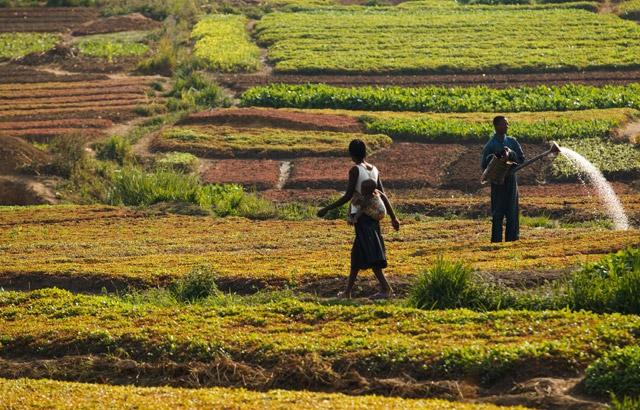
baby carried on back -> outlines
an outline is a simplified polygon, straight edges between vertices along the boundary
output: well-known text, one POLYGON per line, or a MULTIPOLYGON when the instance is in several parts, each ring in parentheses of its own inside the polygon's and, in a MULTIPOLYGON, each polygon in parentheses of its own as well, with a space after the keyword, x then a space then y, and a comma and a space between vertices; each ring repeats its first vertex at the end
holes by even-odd
POLYGON ((351 202, 350 212, 347 219, 350 224, 355 224, 360 216, 364 214, 377 221, 382 220, 386 214, 386 203, 388 203, 388 199, 384 193, 377 189, 377 182, 372 179, 367 179, 361 183, 361 192, 355 192, 351 202))

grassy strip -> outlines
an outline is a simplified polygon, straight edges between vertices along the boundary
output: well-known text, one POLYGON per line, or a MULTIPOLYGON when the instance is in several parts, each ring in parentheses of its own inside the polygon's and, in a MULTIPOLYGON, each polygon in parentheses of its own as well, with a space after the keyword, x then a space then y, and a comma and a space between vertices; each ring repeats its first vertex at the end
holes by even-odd
POLYGON ((37 407, 52 409, 85 408, 109 410, 115 408, 160 409, 172 410, 178 408, 201 409, 221 408, 230 409, 289 409, 304 408, 345 410, 359 408, 446 410, 472 410, 522 409, 519 407, 500 407, 489 404, 466 404, 434 399, 419 400, 376 396, 351 396, 336 394, 296 391, 274 390, 259 392, 236 388, 189 389, 164 387, 148 388, 129 386, 115 386, 100 384, 86 384, 45 380, 20 379, 16 380, 0 379, 0 394, 3 398, 3 405, 16 410, 37 407))
POLYGON ((630 19, 635 20, 640 20, 640 0, 629 0, 620 2, 616 6, 616 11, 621 17, 630 19))
POLYGON ((154 148, 164 151, 183 151, 206 157, 254 157, 258 156, 279 157, 306 156, 343 156, 347 154, 346 148, 350 140, 357 138, 364 140, 373 153, 393 142, 385 135, 376 135, 320 131, 299 131, 263 128, 239 128, 220 126, 201 126, 193 125, 183 127, 173 127, 163 132, 159 138, 153 143, 154 148))
POLYGON ((244 16, 234 15, 209 15, 200 20, 195 26, 191 34, 192 38, 196 40, 194 47, 194 57, 200 61, 203 65, 211 69, 224 72, 255 71, 260 68, 260 49, 250 41, 246 29, 247 20, 244 16))
POLYGON ((78 41, 77 46, 81 54, 92 57, 104 58, 111 62, 116 58, 127 57, 139 57, 144 55, 149 52, 149 46, 143 43, 150 33, 146 32, 137 32, 127 32, 95 35, 82 37, 82 39, 78 41))
POLYGON ((59 39, 57 35, 46 33, 0 33, 0 60, 7 59, 12 59, 19 58, 31 53, 38 52, 44 52, 50 50, 58 43, 59 39))
POLYGON ((379 12, 334 10, 312 13, 270 13, 257 24, 257 37, 259 42, 269 47, 269 59, 274 63, 276 72, 291 73, 423 73, 496 72, 539 72, 637 68, 640 55, 640 27, 630 22, 614 17, 573 9, 502 10, 412 10, 389 9, 379 12), (495 19, 512 28, 508 34, 498 26, 486 23, 495 19), (606 39, 602 35, 602 30, 607 30, 606 39), (546 28, 542 32, 539 28, 540 24, 546 28), (363 49, 360 45, 365 43, 367 47, 363 49))
POLYGON ((579 85, 522 87, 501 89, 494 89, 486 87, 457 87, 451 88, 435 86, 416 88, 390 87, 360 87, 344 88, 318 84, 298 85, 273 84, 251 88, 242 95, 242 104, 246 106, 257 106, 303 108, 325 108, 376 111, 463 112, 512 112, 535 111, 561 111, 612 108, 633 108, 640 109, 640 83, 621 86, 613 85, 599 87, 579 85))
MULTIPOLYGON (((150 286, 161 285, 188 272, 195 266, 213 263, 221 279, 226 281, 243 279, 254 284, 262 283, 276 287, 295 286, 322 279, 343 277, 348 271, 353 230, 343 220, 329 221, 314 220, 296 221, 253 221, 233 218, 217 219, 206 217, 180 215, 146 214, 121 208, 72 206, 68 207, 0 207, 0 275, 5 283, 32 275, 42 278, 90 278, 105 284, 110 280, 150 286)), ((465 260, 475 269, 494 272, 509 271, 529 272, 563 269, 597 259, 602 255, 637 243, 637 233, 633 231, 612 231, 600 228, 582 227, 540 229, 522 227, 521 241, 507 244, 489 244, 490 224, 488 220, 458 220, 430 219, 418 221, 405 218, 400 234, 393 232, 386 221, 382 223, 390 262, 388 273, 393 281, 406 280, 433 263, 439 255, 452 260, 465 260)))
POLYGON ((424 311, 396 306, 331 306, 284 298, 257 304, 247 304, 240 300, 216 297, 194 305, 171 304, 160 306, 146 302, 105 297, 76 295, 60 290, 43 290, 28 293, 10 292, 0 293, 0 315, 5 322, 0 332, 0 354, 6 358, 27 356, 42 358, 70 355, 107 354, 148 363, 172 361, 177 363, 214 362, 223 358, 278 372, 280 377, 294 376, 300 359, 312 360, 306 366, 313 376, 309 384, 315 386, 330 385, 348 369, 372 376, 406 374, 419 380, 456 377, 469 377, 485 383, 491 383, 514 369, 542 362, 551 367, 543 373, 564 372, 583 368, 612 347, 637 343, 635 333, 640 326, 638 316, 598 315, 584 312, 552 311, 539 312, 511 311, 480 313, 464 310, 442 311, 424 311))

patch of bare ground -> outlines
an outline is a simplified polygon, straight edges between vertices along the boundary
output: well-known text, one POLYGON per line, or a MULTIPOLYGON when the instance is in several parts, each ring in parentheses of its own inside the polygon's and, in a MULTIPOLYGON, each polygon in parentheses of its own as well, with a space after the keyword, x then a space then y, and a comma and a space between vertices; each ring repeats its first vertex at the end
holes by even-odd
POLYGON ((276 188, 279 182, 280 173, 280 169, 282 161, 266 159, 235 159, 201 160, 201 180, 206 183, 231 183, 240 184, 249 189, 263 190, 276 188))
POLYGON ((0 205, 30 205, 53 204, 58 202, 52 187, 44 182, 40 179, 35 177, 14 175, 0 175, 0 205))
POLYGON ((216 109, 192 114, 178 122, 179 125, 198 124, 207 124, 257 128, 266 127, 281 128, 299 130, 309 130, 343 132, 364 132, 363 126, 356 118, 345 115, 323 114, 306 112, 294 110, 287 110, 260 108, 233 108, 229 109, 216 109))
POLYGON ((160 28, 161 23, 151 19, 139 13, 133 13, 128 15, 114 16, 92 20, 82 24, 73 30, 72 35, 79 36, 119 32, 130 31, 141 31, 154 30, 160 28))
POLYGON ((626 124, 621 128, 617 130, 613 138, 618 141, 623 142, 629 142, 633 144, 640 144, 640 121, 634 121, 626 124))
POLYGON ((72 29, 86 22, 98 18, 98 9, 89 7, 20 7, 18 8, 0 8, 0 32, 64 32, 72 29))

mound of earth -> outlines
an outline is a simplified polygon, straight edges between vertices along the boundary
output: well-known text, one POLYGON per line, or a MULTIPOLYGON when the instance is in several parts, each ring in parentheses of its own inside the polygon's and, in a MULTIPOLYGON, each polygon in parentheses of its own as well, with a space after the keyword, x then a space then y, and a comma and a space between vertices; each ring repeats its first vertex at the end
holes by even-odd
POLYGON ((32 145, 21 139, 16 137, 3 137, 0 146, 0 174, 17 174, 26 168, 33 168, 48 163, 50 157, 46 153, 36 148, 32 145))
POLYGON ((365 132, 362 124, 355 118, 346 115, 324 114, 318 114, 292 110, 270 109, 242 108, 238 109, 218 109, 192 114, 177 124, 209 124, 248 127, 263 127, 282 128, 300 130, 310 130, 344 132, 365 132))
POLYGON ((24 177, 5 176, 0 178, 0 205, 28 205, 51 204, 56 202, 55 198, 50 190, 42 184, 31 179, 24 177))
POLYGON ((127 31, 140 31, 153 30, 159 28, 162 24, 139 13, 134 13, 129 15, 119 16, 114 16, 90 21, 83 24, 77 28, 71 33, 75 36, 80 36, 98 34, 111 33, 127 31))

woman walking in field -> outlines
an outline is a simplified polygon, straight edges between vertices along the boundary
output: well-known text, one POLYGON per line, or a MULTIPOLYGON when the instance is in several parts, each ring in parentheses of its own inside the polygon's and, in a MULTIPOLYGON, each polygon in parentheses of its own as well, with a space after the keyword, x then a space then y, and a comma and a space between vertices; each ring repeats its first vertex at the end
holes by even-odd
POLYGON ((384 191, 379 175, 378 169, 365 161, 366 155, 366 145, 362 140, 356 139, 349 143, 349 153, 355 165, 349 170, 349 180, 347 190, 343 196, 335 202, 319 210, 317 215, 322 218, 328 211, 337 208, 354 199, 349 210, 350 217, 355 227, 355 237, 351 253, 351 267, 346 290, 339 293, 339 297, 351 298, 354 284, 360 270, 372 269, 380 284, 380 291, 370 298, 377 299, 389 298, 392 294, 392 290, 382 270, 387 267, 387 262, 384 242, 380 228, 379 221, 357 207, 356 204, 362 204, 366 199, 362 194, 362 184, 371 185, 372 180, 378 189, 374 194, 382 200, 389 215, 393 226, 396 231, 400 229, 400 224, 384 191))

